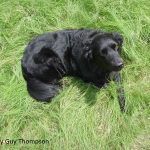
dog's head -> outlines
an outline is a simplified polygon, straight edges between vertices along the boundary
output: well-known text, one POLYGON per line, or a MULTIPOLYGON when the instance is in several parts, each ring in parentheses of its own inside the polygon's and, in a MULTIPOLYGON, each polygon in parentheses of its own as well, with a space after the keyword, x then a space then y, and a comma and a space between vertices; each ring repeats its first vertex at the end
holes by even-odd
POLYGON ((89 48, 91 52, 91 55, 92 59, 98 66, 103 67, 108 70, 113 71, 120 71, 123 67, 123 61, 120 55, 121 55, 121 51, 123 40, 122 36, 118 33, 116 32, 112 32, 114 33, 107 33, 99 34, 92 38, 89 48))

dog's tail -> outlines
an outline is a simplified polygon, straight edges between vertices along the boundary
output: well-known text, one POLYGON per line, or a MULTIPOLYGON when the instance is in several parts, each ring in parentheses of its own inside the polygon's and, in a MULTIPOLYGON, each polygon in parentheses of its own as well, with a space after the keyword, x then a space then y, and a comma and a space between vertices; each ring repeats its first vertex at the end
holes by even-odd
POLYGON ((57 84, 48 84, 41 81, 35 78, 30 78, 27 82, 27 89, 29 93, 31 96, 32 97, 37 100, 40 101, 45 102, 49 102, 51 101, 51 97, 52 99, 58 92, 60 88, 61 87, 57 84))

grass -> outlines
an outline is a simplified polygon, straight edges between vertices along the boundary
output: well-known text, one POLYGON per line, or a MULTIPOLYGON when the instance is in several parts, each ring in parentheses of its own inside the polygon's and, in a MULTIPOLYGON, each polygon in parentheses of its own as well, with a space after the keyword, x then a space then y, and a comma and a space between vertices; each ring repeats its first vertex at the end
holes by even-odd
POLYGON ((149 0, 98 0, 54 0, 0 0, 0 103, 0 140, 11 139, 23 139, 30 140, 45 139, 49 140, 49 144, 4 144, 0 145, 0 149, 5 150, 18 149, 22 150, 26 149, 53 150, 142 150, 146 150, 150 149, 150 59, 150 10, 149 8, 150 4, 149 0), (81 27, 101 29, 108 31, 119 31, 124 37, 124 49, 123 56, 126 65, 122 73, 126 93, 127 109, 127 113, 123 114, 120 112, 115 91, 115 86, 113 83, 106 89, 100 90, 75 78, 64 78, 63 81, 64 86, 59 95, 54 98, 52 103, 48 104, 42 104, 35 101, 29 96, 26 90, 26 85, 21 73, 20 62, 24 48, 31 38, 47 31, 54 31, 59 29, 74 28, 81 28, 81 27), (109 97, 111 92, 114 98, 109 97))

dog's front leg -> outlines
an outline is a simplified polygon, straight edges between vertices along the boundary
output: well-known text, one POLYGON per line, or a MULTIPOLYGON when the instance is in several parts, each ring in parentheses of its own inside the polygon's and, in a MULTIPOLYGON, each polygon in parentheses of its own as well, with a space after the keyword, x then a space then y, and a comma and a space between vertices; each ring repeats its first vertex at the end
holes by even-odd
POLYGON ((110 75, 110 79, 114 81, 117 85, 117 91, 118 97, 120 108, 122 112, 125 112, 125 94, 124 89, 122 84, 122 80, 121 77, 120 72, 111 72, 110 75))

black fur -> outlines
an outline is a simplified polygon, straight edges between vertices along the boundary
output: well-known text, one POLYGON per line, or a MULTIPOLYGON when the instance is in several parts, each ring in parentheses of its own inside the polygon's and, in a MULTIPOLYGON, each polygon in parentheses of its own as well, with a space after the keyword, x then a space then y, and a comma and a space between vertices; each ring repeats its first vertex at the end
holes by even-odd
POLYGON ((122 111, 124 111, 125 103, 123 88, 120 86, 121 80, 119 72, 123 66, 123 61, 120 56, 121 52, 122 44, 123 40, 121 35, 115 32, 111 33, 103 32, 98 30, 82 29, 77 30, 65 30, 49 33, 44 34, 39 36, 31 41, 26 48, 22 60, 22 69, 23 75, 27 83, 27 89, 30 95, 37 100, 42 101, 50 101, 58 92, 60 88, 59 80, 66 76, 75 76, 79 77, 86 82, 90 82, 99 87, 103 86, 111 79, 118 83, 118 94, 120 107, 122 111))

